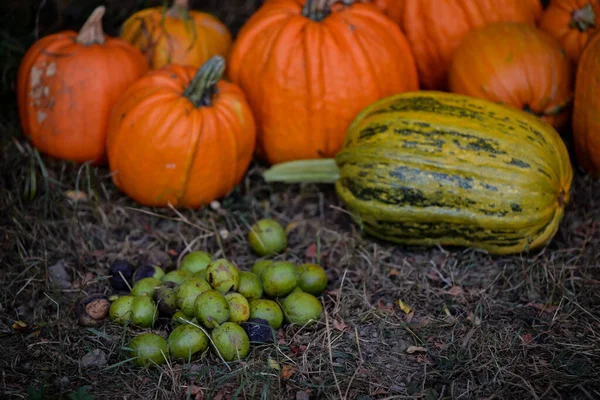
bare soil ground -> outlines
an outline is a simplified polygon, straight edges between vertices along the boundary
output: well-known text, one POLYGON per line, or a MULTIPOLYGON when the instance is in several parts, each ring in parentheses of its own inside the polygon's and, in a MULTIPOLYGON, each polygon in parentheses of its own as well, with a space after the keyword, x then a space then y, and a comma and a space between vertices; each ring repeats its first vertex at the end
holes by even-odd
MULTIPOLYGON (((494 257, 472 250, 445 248, 405 248, 362 236, 329 185, 267 185, 259 177, 264 165, 253 164, 244 182, 215 209, 185 210, 142 208, 113 188, 107 169, 76 165, 37 156, 19 130, 14 94, 14 73, 37 25, 40 31, 56 29, 51 11, 35 25, 38 4, 13 3, 8 14, 27 22, 18 27, 5 16, 0 45, 3 76, 1 95, 6 101, 0 121, 0 397, 7 399, 119 399, 280 399, 599 399, 600 393, 600 184, 577 171, 571 203, 556 237, 548 247, 529 255, 494 257), (254 346, 248 359, 226 365, 210 352, 190 365, 172 363, 159 369, 141 370, 123 362, 122 348, 138 331, 106 324, 94 330, 77 326, 73 312, 76 301, 89 293, 111 293, 107 279, 109 262, 118 257, 138 262, 147 257, 167 257, 173 269, 182 253, 200 248, 231 260, 245 270, 257 259, 246 242, 247 225, 262 217, 275 218, 289 228, 289 248, 280 258, 296 262, 320 262, 327 270, 330 285, 322 297, 326 316, 313 328, 287 327, 279 331, 277 345, 254 346), (76 200, 68 193, 78 189, 86 196, 76 200)), ((235 30, 259 2, 208 1, 198 7, 214 10, 235 30)), ((128 13, 115 11, 114 27, 128 13)), ((123 1, 122 8, 147 5, 123 1)), ((75 12, 71 20, 58 23, 78 25, 75 12)), ((165 335, 166 328, 155 329, 165 335)))

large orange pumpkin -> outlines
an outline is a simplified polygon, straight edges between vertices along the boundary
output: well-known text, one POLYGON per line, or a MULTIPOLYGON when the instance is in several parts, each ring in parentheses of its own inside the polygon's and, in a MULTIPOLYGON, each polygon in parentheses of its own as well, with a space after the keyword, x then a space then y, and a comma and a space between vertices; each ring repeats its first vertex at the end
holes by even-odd
POLYGON ((373 3, 385 13, 389 17, 393 20, 398 23, 402 23, 402 18, 405 0, 373 0, 373 3))
POLYGON ((447 75, 453 52, 468 32, 487 23, 502 21, 524 22, 534 24, 538 21, 543 10, 539 0, 404 0, 404 8, 402 18, 400 23, 412 48, 416 60, 422 89, 447 90, 447 75))
POLYGON ((455 51, 449 73, 449 89, 453 92, 503 103, 531 112, 557 128, 562 127, 569 119, 572 104, 574 83, 574 68, 557 41, 549 35, 528 23, 498 22, 486 25, 469 33, 455 51))
POLYGON ((238 83, 247 95, 257 121, 258 133, 258 155, 273 164, 291 160, 331 157, 341 149, 348 126, 359 111, 376 100, 400 92, 418 89, 418 79, 413 56, 406 40, 399 27, 371 3, 336 4, 331 8, 326 1, 272 0, 265 3, 242 28, 231 50, 228 75, 232 81, 238 83))
POLYGON ((582 169, 596 176, 600 175, 600 33, 591 37, 583 51, 577 68, 575 92, 572 121, 573 135, 577 159, 582 169))
POLYGON ((115 185, 126 194, 141 204, 149 206, 172 206, 192 208, 199 207, 227 194, 241 181, 251 161, 255 147, 255 125, 252 113, 241 89, 236 85, 220 79, 225 69, 224 59, 220 56, 214 56, 198 70, 194 67, 173 64, 151 71, 124 92, 115 106, 111 115, 107 141, 109 165, 115 185))
POLYGON ((590 35, 594 34, 600 27, 600 0, 552 0, 542 16, 539 27, 557 39, 564 49, 570 59, 577 64, 590 35))
POLYGON ((152 68, 159 68, 170 63, 174 63, 199 67, 210 58, 215 55, 220 55, 226 57, 232 42, 232 35, 226 26, 219 20, 210 14, 189 9, 188 0, 175 0, 171 8, 156 7, 144 9, 135 13, 124 22, 121 31, 121 38, 127 40, 141 50, 147 57, 152 68))
POLYGON ((49 35, 34 43, 28 50, 19 67, 17 82, 17 94, 20 119, 23 131, 39 151, 56 158, 78 162, 91 162, 101 165, 105 160, 105 144, 107 121, 112 106, 123 91, 149 69, 147 62, 139 51, 123 40, 104 35, 101 22, 105 11, 105 6, 99 6, 91 15, 79 32, 65 31, 49 35))

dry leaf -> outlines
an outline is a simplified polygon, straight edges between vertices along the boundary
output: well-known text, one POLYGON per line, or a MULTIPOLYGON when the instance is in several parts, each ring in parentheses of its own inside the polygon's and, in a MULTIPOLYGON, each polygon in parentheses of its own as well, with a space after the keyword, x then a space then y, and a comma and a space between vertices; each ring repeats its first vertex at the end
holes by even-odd
POLYGON ((70 190, 65 193, 65 195, 69 200, 76 201, 84 201, 88 198, 87 194, 81 191, 70 190))
POLYGON ((419 352, 427 352, 427 349, 423 347, 417 346, 411 346, 407 348, 406 352, 409 354, 411 354, 419 352))
POLYGON ((308 258, 313 258, 317 257, 317 248, 316 244, 312 244, 308 246, 305 252, 305 256, 308 258))
POLYGON ((400 274, 400 272, 396 269, 391 269, 388 274, 388 277, 399 276, 400 274))
POLYGON ((412 320, 415 314, 414 311, 412 311, 408 314, 407 314, 405 319, 407 323, 411 323, 412 320))
POLYGON ((532 334, 528 333, 523 333, 521 336, 523 343, 530 343, 533 339, 533 338, 532 334))
POLYGON ((284 365, 282 370, 281 371, 280 375, 281 379, 286 380, 290 378, 295 372, 295 370, 292 366, 288 365, 284 365))
POLYGON ((280 370, 280 366, 279 363, 271 358, 269 358, 268 362, 269 366, 271 369, 280 370))
POLYGON ((475 314, 471 312, 468 316, 467 319, 469 321, 475 326, 477 326, 481 325, 481 319, 478 317, 474 315, 475 314))
POLYGON ((461 295, 465 293, 463 289, 459 286, 454 285, 448 290, 444 293, 454 296, 456 296, 461 295))
POLYGON ((344 321, 339 322, 338 320, 334 319, 333 322, 333 328, 339 331, 344 331, 347 327, 347 323, 346 325, 344 321))
POLYGON ((537 309, 539 310, 539 311, 551 313, 555 312, 558 308, 556 305, 549 304, 545 304, 530 302, 530 303, 526 305, 537 309))
POLYGON ((405 314, 409 314, 412 310, 411 307, 410 307, 403 302, 402 300, 398 299, 398 301, 397 301, 400 308, 405 314))
POLYGON ((195 385, 192 385, 190 389, 190 394, 193 396, 194 400, 203 400, 204 397, 201 388, 195 385))
POLYGON ((19 320, 15 322, 14 322, 12 326, 13 329, 18 331, 23 332, 28 330, 28 326, 26 322, 19 320))
POLYGON ((296 221, 292 222, 291 222, 286 226, 285 231, 287 233, 291 232, 294 229, 298 226, 298 222, 296 221))

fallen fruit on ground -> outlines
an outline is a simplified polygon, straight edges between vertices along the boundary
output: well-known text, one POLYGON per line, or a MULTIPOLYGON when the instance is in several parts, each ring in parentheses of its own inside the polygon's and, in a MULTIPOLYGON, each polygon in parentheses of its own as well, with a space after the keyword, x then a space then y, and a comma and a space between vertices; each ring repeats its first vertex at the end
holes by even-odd
POLYGON ((223 258, 214 261, 209 264, 206 270, 206 279, 212 288, 224 294, 230 291, 236 291, 239 286, 239 269, 229 261, 223 258))
POLYGON ((156 289, 154 293, 154 299, 157 305, 159 310, 161 314, 172 316, 178 309, 177 294, 179 289, 179 285, 173 282, 162 282, 156 289))
POLYGON ((289 262, 281 261, 275 261, 267 266, 262 272, 261 277, 264 293, 270 297, 281 297, 286 295, 296 288, 298 281, 298 273, 295 265, 289 262))
POLYGON ((249 302, 250 306, 250 318, 254 319, 258 318, 266 320, 273 329, 279 329, 283 322, 283 313, 279 305, 275 301, 268 299, 257 299, 249 302))
POLYGON ((176 283, 180 285, 184 283, 191 275, 189 272, 182 270, 172 270, 165 274, 161 279, 162 282, 172 282, 176 283))
POLYGON ((180 285, 177 295, 177 305, 182 311, 188 315, 194 315, 195 311, 195 306, 194 304, 197 296, 206 291, 212 289, 210 285, 207 282, 200 278, 194 277, 190 277, 180 285))
POLYGON ((191 274, 195 274, 201 271, 205 270, 212 260, 212 256, 208 253, 204 251, 193 251, 184 256, 178 268, 179 269, 189 272, 191 274))
POLYGON ((264 343, 274 343, 275 339, 275 333, 274 329, 270 326, 268 321, 264 319, 260 318, 252 318, 247 321, 240 324, 240 325, 246 332, 251 342, 264 343))
POLYGON ((243 328, 238 324, 231 322, 226 322, 215 328, 211 333, 211 338, 215 346, 225 361, 231 361, 235 359, 243 359, 248 355, 250 348, 250 342, 248 336, 243 328))
POLYGON ((320 320, 323 312, 323 307, 318 299, 309 293, 298 291, 291 294, 284 299, 282 303, 282 308, 286 321, 292 324, 299 325, 311 325, 320 320))
POLYGON ((161 280, 153 277, 147 277, 140 280, 135 283, 131 290, 131 295, 136 296, 146 295, 152 297, 153 297, 156 289, 161 283, 161 280))
POLYGON ((137 268, 134 273, 132 279, 132 283, 134 284, 143 279, 148 277, 155 278, 161 280, 165 277, 165 272, 160 266, 152 265, 144 265, 137 268))
POLYGON ((310 263, 302 264, 297 267, 298 275, 298 287, 304 291, 318 297, 326 288, 328 280, 325 270, 319 265, 310 263))
POLYGON ((276 221, 272 219, 261 219, 252 226, 248 234, 248 240, 254 252, 261 256, 265 256, 278 254, 284 251, 287 246, 287 234, 282 226, 276 221))
POLYGON ((228 321, 233 322, 238 324, 245 321, 249 319, 250 315, 250 308, 248 300, 241 294, 236 292, 226 293, 225 298, 228 303, 230 311, 230 317, 228 321))
POLYGON ((229 304, 222 293, 216 290, 212 289, 202 293, 196 297, 194 306, 195 308, 195 315, 198 321, 207 328, 214 328, 224 323, 229 320, 230 314, 229 304))
POLYGON ((166 340, 158 334, 146 332, 138 335, 129 342, 128 347, 129 356, 134 358, 130 361, 134 364, 140 367, 150 367, 164 364, 168 355, 168 348, 166 340))
POLYGON ((89 327, 97 327, 101 325, 108 316, 111 304, 107 297, 105 295, 98 293, 86 297, 79 302, 75 310, 78 320, 79 325, 89 327))
POLYGON ((111 285, 115 290, 122 291, 129 291, 132 284, 132 280, 135 269, 134 265, 127 260, 120 259, 116 259, 111 263, 110 270, 111 275, 110 280, 111 285))
POLYGON ((254 263, 250 270, 250 272, 254 273, 256 276, 260 278, 263 270, 270 264, 274 261, 267 259, 262 259, 264 260, 259 260, 254 263))
POLYGON ((168 337, 167 342, 170 354, 173 358, 185 361, 189 361, 197 359, 202 353, 208 349, 209 341, 207 336, 201 329, 189 324, 183 324, 178 326, 172 331, 168 337))
POLYGON ((134 296, 126 295, 118 298, 112 302, 109 311, 109 317, 112 322, 119 325, 124 325, 132 320, 132 313, 131 309, 134 296))
POLYGON ((142 296, 134 296, 131 305, 131 322, 135 325, 142 328, 149 328, 153 326, 157 318, 158 311, 155 304, 154 300, 150 297, 144 295, 142 296))
POLYGON ((261 298, 263 294, 263 289, 262 284, 260 278, 256 274, 249 271, 240 271, 240 283, 237 291, 244 296, 247 300, 252 300, 261 298))

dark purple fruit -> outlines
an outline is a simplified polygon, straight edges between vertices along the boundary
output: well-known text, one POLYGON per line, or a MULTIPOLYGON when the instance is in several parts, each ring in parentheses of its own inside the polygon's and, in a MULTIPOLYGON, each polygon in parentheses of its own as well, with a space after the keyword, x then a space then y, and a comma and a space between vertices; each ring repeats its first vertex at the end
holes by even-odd
POLYGON ((110 267, 110 282, 112 286, 115 290, 122 291, 129 291, 135 269, 134 265, 128 261, 123 259, 117 259, 113 261, 110 267))
POLYGON ((133 274, 132 283, 134 284, 142 279, 149 277, 155 278, 160 280, 165 274, 164 270, 158 266, 145 265, 137 268, 133 274))
POLYGON ((252 318, 247 321, 239 324, 246 332, 251 342, 268 343, 274 343, 274 332, 273 328, 269 325, 268 321, 260 318, 252 318))

